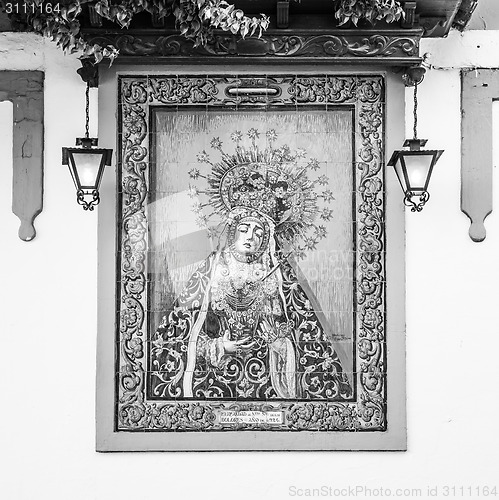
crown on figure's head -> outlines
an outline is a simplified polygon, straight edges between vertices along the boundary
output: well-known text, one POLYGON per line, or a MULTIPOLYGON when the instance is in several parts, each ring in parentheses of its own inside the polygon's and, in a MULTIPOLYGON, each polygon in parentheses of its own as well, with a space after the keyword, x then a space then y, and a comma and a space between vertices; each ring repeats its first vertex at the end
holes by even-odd
POLYGON ((328 221, 332 216, 332 209, 319 207, 320 202, 328 203, 334 198, 329 188, 318 194, 317 186, 327 186, 329 179, 323 174, 313 180, 309 178, 309 172, 319 170, 319 162, 315 159, 305 160, 306 152, 300 148, 293 153, 287 144, 274 149, 277 134, 273 129, 266 132, 267 147, 262 148, 257 144, 261 134, 253 128, 248 131, 249 145, 243 145, 243 134, 238 131, 231 133, 231 139, 236 144, 234 153, 230 154, 223 150, 223 145, 219 138, 213 138, 210 146, 221 154, 221 160, 213 164, 207 152, 203 151, 197 155, 198 162, 210 164, 210 172, 206 175, 202 175, 198 168, 190 170, 189 174, 192 179, 204 178, 208 186, 203 192, 191 186, 191 192, 195 195, 201 193, 205 194, 209 201, 203 205, 198 203, 195 208, 199 222, 206 226, 209 217, 202 214, 204 206, 212 206, 213 214, 229 221, 232 212, 244 209, 252 210, 262 214, 274 224, 276 236, 293 244, 299 239, 303 240, 304 249, 313 249, 319 240, 325 237, 327 233, 325 227, 316 225, 315 221, 318 217, 328 221))

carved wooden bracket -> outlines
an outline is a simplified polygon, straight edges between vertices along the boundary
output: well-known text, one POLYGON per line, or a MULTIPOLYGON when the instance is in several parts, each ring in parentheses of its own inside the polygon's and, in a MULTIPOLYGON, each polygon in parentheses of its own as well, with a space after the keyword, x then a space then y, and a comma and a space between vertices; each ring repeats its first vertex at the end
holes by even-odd
POLYGON ((404 17, 401 23, 401 27, 408 29, 412 29, 417 21, 416 15, 416 11, 417 5, 416 1, 403 1, 404 17))
POLYGON ((278 0, 277 3, 277 7, 276 24, 278 28, 289 28, 289 6, 290 8, 289 0, 282 1, 278 0))
POLYGON ((44 73, 39 71, 0 71, 0 101, 8 100, 13 102, 13 199, 12 206, 14 214, 20 219, 19 237, 25 241, 31 241, 36 235, 34 220, 41 212, 43 207, 43 152, 44 148, 43 127, 43 111, 44 107, 43 92, 44 73))
POLYGON ((484 220, 492 211, 493 140, 492 129, 492 102, 499 98, 499 69, 480 69, 478 70, 462 70, 461 74, 462 84, 462 154, 461 180, 462 184, 461 195, 461 209, 471 220, 469 235, 474 242, 482 242, 486 236, 484 220))

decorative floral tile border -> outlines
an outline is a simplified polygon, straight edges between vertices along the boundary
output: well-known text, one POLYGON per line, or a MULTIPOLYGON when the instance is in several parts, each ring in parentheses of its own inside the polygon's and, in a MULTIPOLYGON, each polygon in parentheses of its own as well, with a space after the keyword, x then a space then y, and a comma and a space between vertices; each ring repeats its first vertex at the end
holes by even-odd
POLYGON ((384 431, 387 427, 386 389, 385 286, 384 173, 384 79, 380 76, 246 76, 240 77, 214 76, 123 76, 119 78, 119 190, 118 259, 116 385, 115 431, 197 431, 246 430, 384 431), (147 363, 144 350, 147 328, 147 203, 149 170, 149 113, 152 106, 197 106, 208 107, 254 105, 261 107, 268 104, 289 106, 328 105, 353 107, 355 128, 356 210, 356 281, 355 285, 356 325, 356 402, 272 401, 261 402, 205 401, 152 402, 147 400, 145 388, 147 363), (257 411, 281 411, 284 416, 282 424, 238 424, 228 427, 221 424, 216 417, 218 410, 257 411), (264 95, 242 95, 236 91, 241 87, 271 88, 275 90, 264 95))

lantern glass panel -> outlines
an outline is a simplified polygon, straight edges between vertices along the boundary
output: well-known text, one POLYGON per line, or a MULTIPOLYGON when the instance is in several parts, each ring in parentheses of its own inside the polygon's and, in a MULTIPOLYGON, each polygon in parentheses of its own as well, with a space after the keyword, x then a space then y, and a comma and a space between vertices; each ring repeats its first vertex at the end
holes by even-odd
POLYGON ((401 186, 404 192, 407 190, 406 181, 403 170, 402 163, 402 158, 403 157, 399 156, 396 161, 393 165, 397 176, 401 186))
POLYGON ((98 189, 97 181, 98 182, 99 171, 102 161, 102 153, 96 153, 78 152, 74 151, 73 156, 77 173, 80 183, 81 188, 92 189, 98 189))
POLYGON ((419 151, 417 155, 404 155, 404 159, 407 171, 407 174, 409 182, 408 190, 413 191, 421 191, 426 190, 428 177, 433 160, 433 153, 426 154, 419 151))

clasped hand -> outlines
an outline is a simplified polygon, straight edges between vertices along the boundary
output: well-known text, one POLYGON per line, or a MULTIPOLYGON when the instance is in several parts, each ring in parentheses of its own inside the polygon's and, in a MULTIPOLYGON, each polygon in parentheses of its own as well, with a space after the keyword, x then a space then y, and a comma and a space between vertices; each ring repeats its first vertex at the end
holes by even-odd
POLYGON ((256 343, 250 336, 246 336, 239 340, 230 340, 230 332, 226 331, 222 338, 224 350, 226 354, 233 354, 237 352, 246 352, 252 350, 256 343))

